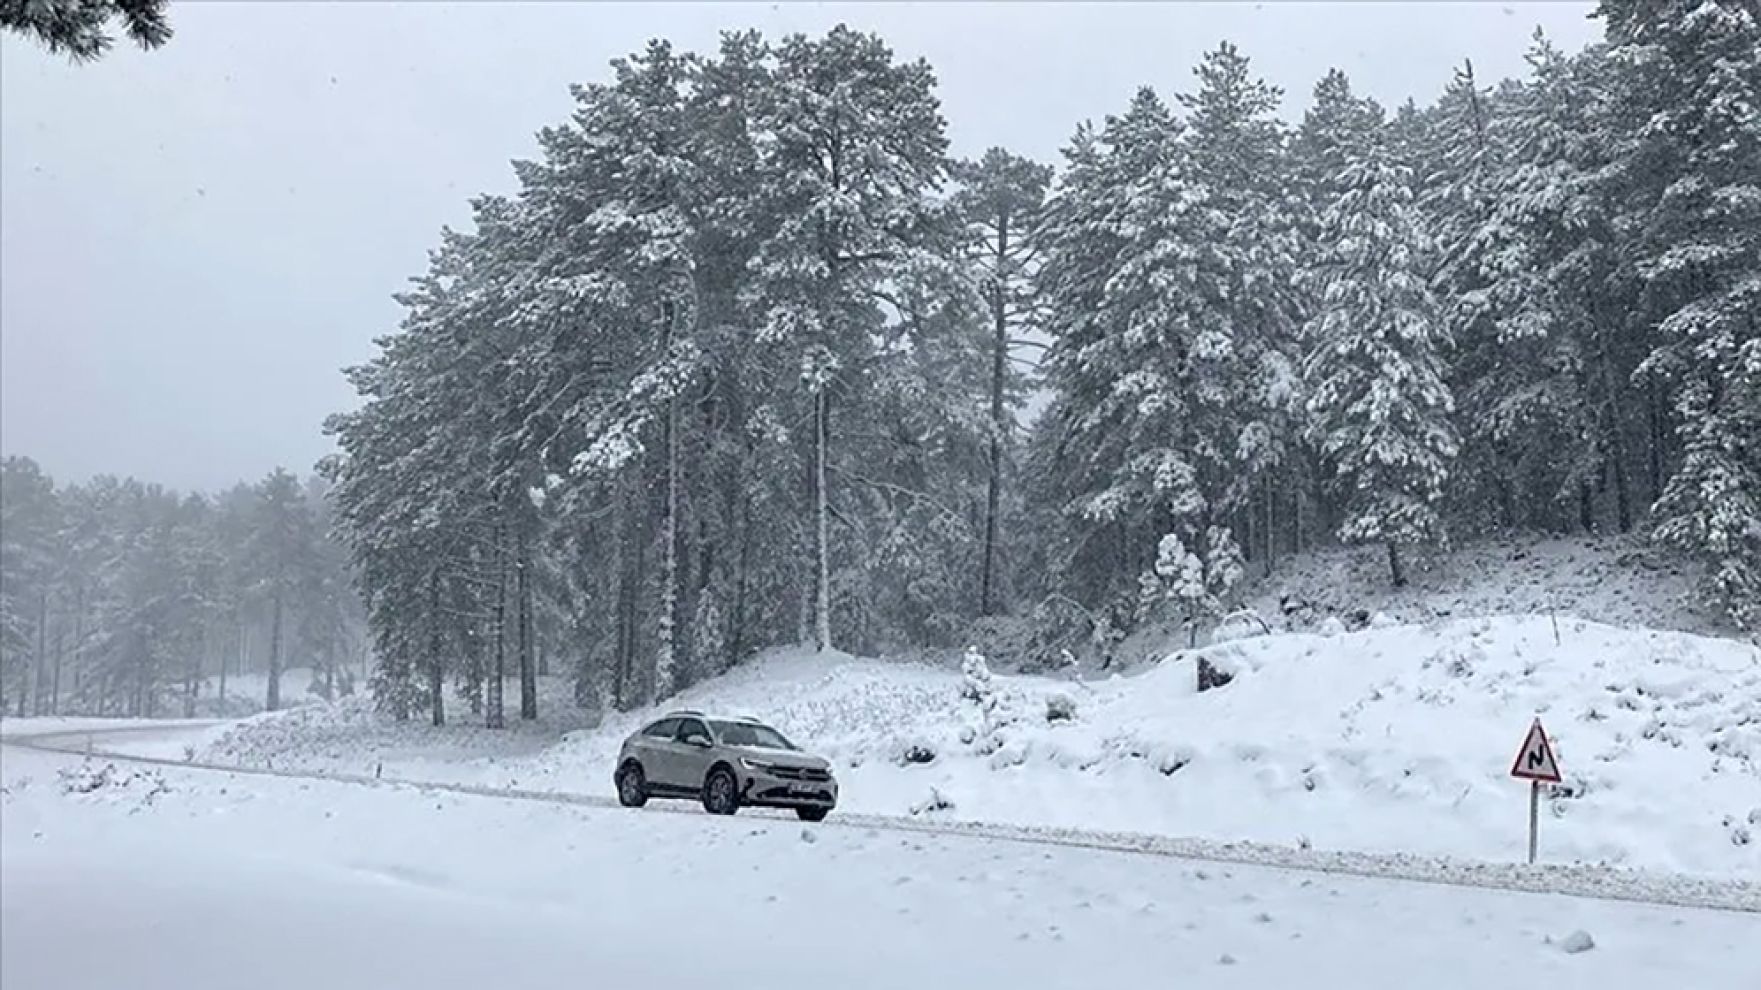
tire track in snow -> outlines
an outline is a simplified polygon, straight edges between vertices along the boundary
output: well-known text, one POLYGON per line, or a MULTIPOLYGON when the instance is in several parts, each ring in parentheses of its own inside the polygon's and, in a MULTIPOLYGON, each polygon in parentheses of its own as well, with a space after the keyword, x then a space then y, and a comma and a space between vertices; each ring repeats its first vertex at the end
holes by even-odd
MULTIPOLYGON (((1761 913, 1761 883, 1734 879, 1722 880, 1582 865, 1521 865, 1409 855, 1326 851, 1248 842, 1227 842, 1174 836, 958 821, 935 821, 898 816, 840 813, 815 827, 879 830, 1153 856, 1222 865, 1237 865, 1313 874, 1554 895, 1685 908, 1761 913)), ((549 791, 237 765, 233 766, 111 752, 95 749, 98 738, 169 731, 161 725, 110 729, 58 730, 37 734, 0 736, 0 744, 39 752, 185 770, 339 783, 606 809, 620 808, 615 798, 575 792, 549 791), (64 744, 70 740, 83 740, 84 746, 64 744)), ((686 806, 660 806, 646 811, 671 814, 701 815, 705 812, 686 806)), ((200 724, 182 723, 179 728, 201 728, 200 724)), ((779 815, 760 816, 782 822, 779 815)))

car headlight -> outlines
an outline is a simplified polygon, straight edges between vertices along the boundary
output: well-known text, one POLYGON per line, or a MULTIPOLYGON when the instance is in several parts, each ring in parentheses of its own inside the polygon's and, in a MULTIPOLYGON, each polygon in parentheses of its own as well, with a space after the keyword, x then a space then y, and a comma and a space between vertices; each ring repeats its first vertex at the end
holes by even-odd
POLYGON ((740 758, 741 765, 746 769, 760 771, 769 771, 774 769, 774 765, 763 761, 750 758, 740 758))

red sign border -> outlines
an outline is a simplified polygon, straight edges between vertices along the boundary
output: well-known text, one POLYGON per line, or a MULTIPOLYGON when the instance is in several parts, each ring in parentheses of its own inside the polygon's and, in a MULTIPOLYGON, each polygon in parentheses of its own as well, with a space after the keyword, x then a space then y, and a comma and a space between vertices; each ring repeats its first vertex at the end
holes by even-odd
POLYGON ((1530 729, 1517 753, 1510 772, 1511 777, 1532 781, 1557 784, 1562 782, 1562 778, 1557 772, 1559 764, 1551 746, 1550 739, 1538 716, 1533 721, 1530 729), (1522 769, 1523 757, 1528 749, 1529 738, 1539 732, 1542 748, 1549 762, 1555 769, 1555 773, 1550 776, 1526 772, 1522 769))

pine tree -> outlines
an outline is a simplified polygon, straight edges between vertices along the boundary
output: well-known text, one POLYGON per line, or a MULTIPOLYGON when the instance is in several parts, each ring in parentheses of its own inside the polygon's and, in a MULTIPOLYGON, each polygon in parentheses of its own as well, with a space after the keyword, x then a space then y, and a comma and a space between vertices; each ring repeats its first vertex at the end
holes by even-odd
POLYGON ((1297 283, 1300 226, 1305 212, 1303 198, 1292 190, 1286 130, 1276 114, 1283 93, 1254 75, 1248 58, 1226 42, 1200 60, 1197 91, 1180 97, 1190 114, 1186 136, 1193 174, 1206 186, 1207 202, 1199 218, 1209 228, 1198 234, 1203 250, 1196 273, 1201 297, 1192 320, 1203 328, 1204 347, 1216 355, 1218 385, 1230 394, 1229 400, 1210 403, 1216 434, 1208 439, 1225 468, 1206 483, 1212 524, 1231 516, 1248 539, 1248 552, 1272 558, 1280 493, 1294 487, 1291 454, 1298 403, 1298 331, 1304 316, 1297 283))
POLYGON ((120 21, 124 32, 143 49, 155 49, 170 39, 172 32, 167 15, 168 0, 0 0, 0 28, 19 33, 36 41, 53 53, 66 55, 76 62, 93 61, 105 54, 114 43, 109 27, 112 21, 120 21))
POLYGON ((1385 149, 1373 142, 1354 150, 1342 177, 1342 191, 1322 217, 1318 279, 1322 288, 1318 311, 1307 329, 1312 349, 1305 368, 1311 434, 1335 470, 1345 509, 1338 535, 1348 543, 1376 542, 1386 544, 1393 584, 1405 584, 1398 548, 1443 537, 1438 507, 1457 446, 1450 424, 1451 399, 1442 377, 1442 338, 1436 305, 1425 279, 1425 245, 1406 169, 1390 163, 1385 149))
MULTIPOLYGON (((1137 91, 1126 113, 1107 119, 1098 131, 1083 126, 1066 152, 1066 172, 1049 207, 1041 285, 1047 330, 1054 340, 1044 365, 1054 399, 1040 422, 1036 474, 1045 481, 1041 496, 1055 507, 1059 533, 1047 567, 1098 604, 1134 595, 1129 576, 1143 569, 1141 545, 1150 532, 1167 532, 1170 518, 1195 519, 1206 507, 1201 469, 1223 470, 1213 451, 1211 465, 1200 465, 1200 379, 1215 348, 1206 349, 1184 307, 1200 295, 1193 282, 1203 191, 1191 177, 1177 124, 1164 102, 1148 88, 1137 91), (1133 565, 1121 575, 1121 560, 1133 565)), ((1214 387, 1206 395, 1221 400, 1223 391, 1214 387)))
POLYGON ((1052 169, 1015 156, 1000 148, 991 148, 980 161, 959 163, 953 174, 964 185, 955 202, 971 232, 970 260, 977 270, 993 329, 989 399, 990 429, 983 542, 980 572, 980 616, 992 615, 998 605, 998 547, 1005 452, 1010 445, 1020 377, 1013 363, 1035 309, 1032 281, 1038 267, 1038 231, 1052 169))
POLYGON ((855 392, 885 318, 881 304, 886 284, 898 269, 918 259, 927 228, 934 223, 929 194, 947 175, 946 138, 929 66, 921 62, 900 64, 880 39, 839 26, 821 40, 792 35, 777 47, 773 90, 762 111, 762 126, 773 135, 758 166, 774 197, 765 208, 779 223, 760 249, 751 297, 764 314, 759 340, 777 349, 777 370, 800 384, 794 393, 783 397, 806 420, 810 514, 812 639, 821 651, 832 649, 832 500, 834 400, 857 405, 855 392))
POLYGON ((1712 583, 1739 623, 1761 623, 1761 243, 1761 111, 1761 14, 1752 0, 1604 0, 1598 14, 1606 21, 1612 63, 1620 67, 1614 103, 1626 113, 1621 168, 1633 205, 1625 221, 1636 234, 1632 260, 1645 284, 1645 313, 1656 321, 1657 345, 1645 362, 1642 374, 1670 384, 1683 456, 1655 508, 1657 536, 1666 542, 1704 556, 1713 568, 1712 583))

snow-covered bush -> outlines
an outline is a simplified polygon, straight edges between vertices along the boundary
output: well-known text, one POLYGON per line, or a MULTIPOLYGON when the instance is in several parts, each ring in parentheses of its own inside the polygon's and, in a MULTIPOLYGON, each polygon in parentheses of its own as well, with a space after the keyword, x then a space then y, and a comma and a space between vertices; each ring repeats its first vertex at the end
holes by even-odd
POLYGON ((908 810, 911 815, 918 816, 934 812, 949 811, 955 809, 955 804, 937 789, 932 786, 928 798, 910 806, 908 810))
POLYGON ((936 748, 925 740, 915 739, 898 744, 893 751, 893 762, 901 766, 926 765, 934 762, 938 755, 936 748))
POLYGON ((1196 645, 1198 627, 1204 620, 1222 615, 1228 597, 1246 574, 1241 551, 1229 529, 1213 526, 1205 532, 1202 557, 1188 547, 1178 534, 1169 533, 1160 538, 1155 566, 1140 576, 1139 616, 1146 619, 1170 605, 1180 615, 1189 633, 1189 645, 1196 645))
POLYGON ((963 659, 962 666, 963 681, 960 692, 962 699, 974 702, 984 711, 994 706, 994 690, 987 658, 975 648, 969 647, 963 659))
POLYGON ((1067 693, 1058 692, 1047 696, 1045 703, 1045 718, 1048 724, 1056 724, 1062 722, 1074 721, 1076 717, 1077 707, 1075 699, 1067 693))
POLYGON ((975 718, 961 733, 961 740, 970 744, 981 755, 993 753, 1003 746, 1004 741, 1001 730, 1016 720, 1012 711, 1004 702, 993 681, 986 657, 975 649, 969 648, 962 663, 963 677, 960 693, 961 698, 971 703, 975 718))
POLYGON ((141 806, 151 805, 159 796, 172 790, 157 770, 131 771, 119 770, 113 763, 95 764, 88 760, 73 768, 64 768, 59 771, 62 793, 69 795, 107 796, 111 795, 135 797, 141 806))
POLYGON ((1228 614, 1219 623, 1212 633, 1212 642, 1220 643, 1266 635, 1272 631, 1268 623, 1252 608, 1244 607, 1228 614))

